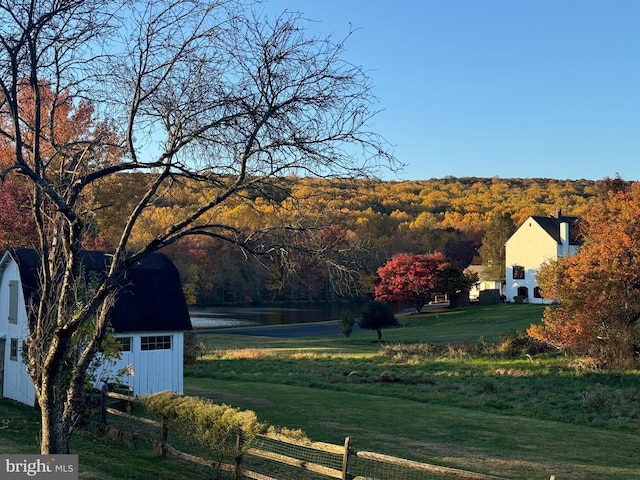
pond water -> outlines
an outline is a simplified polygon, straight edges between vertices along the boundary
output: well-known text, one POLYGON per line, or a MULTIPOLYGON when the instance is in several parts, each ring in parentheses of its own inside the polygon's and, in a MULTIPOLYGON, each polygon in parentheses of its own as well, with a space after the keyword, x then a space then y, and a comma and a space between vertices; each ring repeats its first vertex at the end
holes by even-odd
POLYGON ((208 328, 220 328, 240 326, 263 325, 273 325, 317 322, 337 320, 346 312, 352 312, 355 316, 359 315, 363 304, 348 303, 341 303, 314 305, 288 306, 268 306, 258 307, 250 306, 242 307, 232 306, 210 307, 190 307, 190 313, 193 329, 208 328))

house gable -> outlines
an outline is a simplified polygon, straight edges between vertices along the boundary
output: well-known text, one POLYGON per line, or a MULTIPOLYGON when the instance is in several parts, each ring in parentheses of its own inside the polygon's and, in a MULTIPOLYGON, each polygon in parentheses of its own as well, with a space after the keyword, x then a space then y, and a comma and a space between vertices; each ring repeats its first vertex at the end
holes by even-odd
POLYGON ((0 367, 3 371, 0 375, 0 398, 8 398, 31 406, 35 405, 35 392, 31 381, 27 373, 27 366, 22 357, 23 344, 28 335, 27 319, 23 293, 19 287, 20 281, 20 274, 18 266, 10 252, 5 252, 0 259, 0 345, 0 367))
POLYGON ((539 263, 547 258, 553 257, 557 251, 557 242, 540 223, 536 221, 535 217, 529 217, 508 240, 505 245, 506 264, 508 266, 512 264, 525 265, 533 263, 539 263))
POLYGON ((573 255, 578 248, 579 240, 577 233, 577 217, 563 216, 560 210, 549 216, 531 216, 521 225, 505 244, 506 276, 506 299, 511 300, 515 297, 526 297, 529 302, 542 304, 545 300, 540 297, 537 286, 536 275, 540 268, 545 262, 556 259, 562 255, 573 255))

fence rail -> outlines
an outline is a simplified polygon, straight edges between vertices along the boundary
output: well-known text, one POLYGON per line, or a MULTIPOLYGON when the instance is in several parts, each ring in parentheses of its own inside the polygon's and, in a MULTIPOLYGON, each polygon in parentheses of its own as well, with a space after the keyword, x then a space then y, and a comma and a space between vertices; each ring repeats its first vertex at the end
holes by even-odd
MULTIPOLYGON (((118 429, 108 424, 108 414, 128 422, 133 422, 155 429, 156 438, 149 438, 148 430, 146 435, 135 432, 131 429, 119 429, 119 438, 132 437, 153 444, 161 457, 169 455, 194 463, 228 472, 231 478, 236 479, 266 480, 311 479, 330 478, 342 480, 392 480, 400 477, 406 480, 447 480, 456 479, 479 480, 508 480, 506 478, 424 463, 377 453, 357 450, 352 447, 350 438, 346 437, 344 446, 321 442, 300 442, 261 434, 252 445, 242 454, 237 454, 234 464, 217 462, 189 453, 181 451, 168 443, 169 421, 165 417, 160 421, 127 413, 110 405, 114 400, 127 407, 137 403, 134 398, 111 392, 103 391, 101 402, 100 423, 104 431, 118 429), (255 470, 270 468, 269 465, 278 465, 267 474, 255 470), (273 477, 273 471, 278 471, 278 477, 273 477)), ((240 452, 243 440, 240 434, 237 439, 237 451, 240 452)))
POLYGON ((453 468, 433 465, 395 457, 377 453, 364 451, 359 451, 354 454, 359 458, 369 459, 377 462, 400 466, 415 470, 441 474, 459 478, 478 480, 505 480, 504 478, 495 476, 471 472, 453 468))

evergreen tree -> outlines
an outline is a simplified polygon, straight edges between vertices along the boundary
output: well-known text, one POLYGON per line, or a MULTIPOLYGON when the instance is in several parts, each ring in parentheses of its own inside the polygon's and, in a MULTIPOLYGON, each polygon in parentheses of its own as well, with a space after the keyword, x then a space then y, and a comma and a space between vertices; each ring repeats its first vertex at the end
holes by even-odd
POLYGON ((498 281, 505 282, 505 243, 517 229, 511 216, 507 213, 497 213, 492 216, 485 233, 479 252, 481 256, 484 269, 481 275, 481 280, 498 281))

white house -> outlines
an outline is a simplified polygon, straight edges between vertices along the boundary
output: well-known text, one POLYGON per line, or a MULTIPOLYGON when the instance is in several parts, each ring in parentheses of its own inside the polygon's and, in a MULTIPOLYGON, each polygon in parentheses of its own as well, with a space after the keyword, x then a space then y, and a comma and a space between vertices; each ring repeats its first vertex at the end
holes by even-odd
POLYGON ((507 301, 513 301, 515 297, 519 297, 531 303, 548 303, 540 294, 536 279, 536 274, 544 262, 554 260, 562 256, 569 256, 575 254, 579 245, 576 229, 577 217, 571 217, 563 216, 561 210, 557 210, 547 217, 541 216, 532 216, 527 219, 508 240, 505 245, 506 265, 506 280, 505 293, 507 301))
POLYGON ((469 297, 472 302, 479 300, 482 291, 489 290, 497 290, 501 296, 502 292, 502 285, 500 281, 488 280, 485 278, 484 273, 485 268, 481 265, 470 265, 465 269, 477 274, 479 279, 478 282, 471 286, 469 293, 469 297))
MULTIPOLYGON (((119 293, 110 319, 114 332, 122 347, 122 358, 113 364, 104 364, 95 373, 97 383, 102 379, 113 381, 118 371, 125 370, 129 372, 119 379, 128 385, 136 396, 168 390, 183 393, 183 332, 192 329, 186 302, 182 290, 178 272, 172 262, 164 254, 156 253, 147 257, 138 265, 131 269, 119 293)), ((21 355, 23 343, 28 338, 27 313, 26 305, 38 292, 38 270, 40 259, 36 251, 28 249, 13 249, 5 253, 0 259, 0 398, 9 398, 30 405, 35 405, 35 392, 21 355)), ((110 258, 104 252, 83 252, 83 264, 87 274, 104 272, 110 258)))

